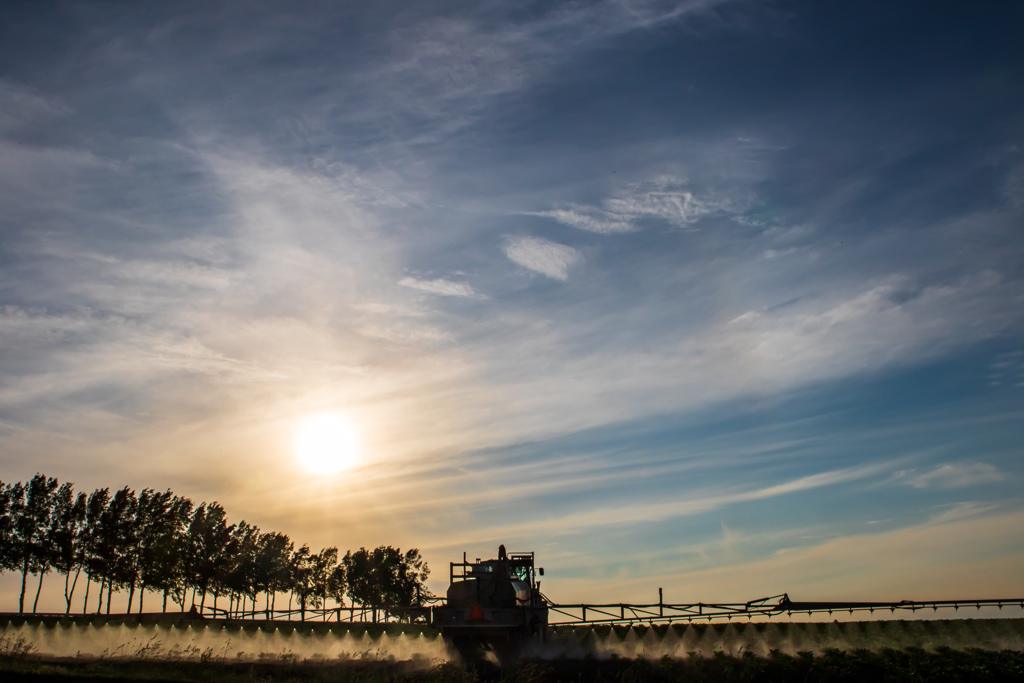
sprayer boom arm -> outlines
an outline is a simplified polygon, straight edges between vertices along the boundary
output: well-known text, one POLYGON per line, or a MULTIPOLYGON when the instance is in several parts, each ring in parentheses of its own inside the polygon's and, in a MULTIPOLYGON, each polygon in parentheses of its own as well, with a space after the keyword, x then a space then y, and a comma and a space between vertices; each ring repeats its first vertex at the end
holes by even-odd
POLYGON ((1024 598, 920 601, 876 602, 792 602, 786 593, 743 603, 704 603, 670 604, 661 602, 650 604, 548 604, 551 626, 582 624, 673 623, 737 618, 770 617, 781 615, 845 612, 863 612, 930 609, 963 608, 1002 607, 1006 606, 1024 608, 1024 598))

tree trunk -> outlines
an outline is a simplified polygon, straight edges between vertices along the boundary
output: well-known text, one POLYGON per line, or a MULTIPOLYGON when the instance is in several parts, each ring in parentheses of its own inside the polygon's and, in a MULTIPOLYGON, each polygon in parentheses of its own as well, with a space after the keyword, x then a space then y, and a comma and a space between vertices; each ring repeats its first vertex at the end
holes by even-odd
POLYGON ((205 600, 207 593, 208 592, 204 589, 202 592, 201 600, 200 605, 200 610, 201 612, 205 605, 205 600))
POLYGON ((163 605, 162 609, 163 613, 167 613, 167 606, 168 592, 169 592, 167 588, 165 588, 163 592, 163 605))
POLYGON ((108 581, 107 586, 107 595, 106 614, 109 615, 110 613, 112 597, 112 581, 108 581))
POLYGON ((89 573, 87 573, 86 587, 86 591, 83 602, 83 610, 82 615, 87 614, 88 610, 87 606, 88 602, 89 592, 91 584, 91 577, 89 573))
POLYGON ((38 602, 45 573, 44 571, 40 571, 38 584, 37 591, 33 605, 33 614, 36 613, 37 609, 38 602))
POLYGON ((101 577, 101 584, 99 590, 97 610, 96 613, 99 614, 102 612, 103 592, 106 585, 106 577, 101 577))
POLYGON ((140 600, 138 613, 141 615, 143 612, 143 606, 145 590, 145 585, 140 588, 139 596, 140 600))
POLYGON ((24 613, 24 598, 25 596, 29 561, 26 555, 22 568, 22 582, 19 603, 19 613, 24 613))
POLYGON ((71 585, 70 592, 66 592, 67 609, 66 614, 70 614, 70 610, 73 597, 81 572, 81 566, 79 566, 76 571, 75 578, 71 585))
POLYGON ((134 595, 136 586, 134 581, 130 584, 129 599, 126 614, 130 614, 134 598, 134 595))

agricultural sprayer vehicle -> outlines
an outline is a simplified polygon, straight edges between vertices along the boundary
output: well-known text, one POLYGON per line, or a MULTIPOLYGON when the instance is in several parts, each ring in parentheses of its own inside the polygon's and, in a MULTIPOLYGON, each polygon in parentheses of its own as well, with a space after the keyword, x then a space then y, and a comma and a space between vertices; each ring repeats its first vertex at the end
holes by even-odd
POLYGON ((550 601, 541 593, 538 578, 545 570, 535 567, 535 553, 508 553, 500 546, 497 559, 470 561, 450 562, 450 583, 445 602, 429 608, 430 621, 465 658, 477 658, 487 649, 492 650, 501 662, 513 658, 532 637, 542 639, 548 626, 571 626, 593 624, 646 624, 650 625, 775 617, 785 615, 888 612, 993 607, 1024 607, 1024 598, 859 602, 827 601, 807 602, 793 601, 785 594, 739 603, 664 603, 660 588, 658 603, 557 604, 550 601))

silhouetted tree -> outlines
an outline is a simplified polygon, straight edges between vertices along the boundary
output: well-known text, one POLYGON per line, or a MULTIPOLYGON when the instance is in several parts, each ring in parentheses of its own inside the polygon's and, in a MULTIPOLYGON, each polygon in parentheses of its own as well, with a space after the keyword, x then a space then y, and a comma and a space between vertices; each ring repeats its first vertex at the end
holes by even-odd
POLYGON ((54 569, 65 576, 64 594, 66 602, 66 614, 70 614, 72 600, 74 591, 85 561, 85 546, 87 495, 81 492, 75 497, 71 483, 65 483, 58 488, 54 497, 54 508, 49 532, 52 555, 51 561, 54 569), (70 579, 74 572, 74 580, 70 579))
POLYGON ((105 572, 107 596, 106 613, 110 614, 112 592, 137 581, 138 563, 138 531, 135 525, 135 516, 138 502, 134 492, 127 486, 114 493, 100 516, 98 528, 99 539, 98 548, 105 572))
POLYGON ((167 537, 173 537, 174 531, 171 513, 174 497, 171 491, 157 492, 151 489, 145 489, 139 494, 135 511, 134 522, 136 546, 135 553, 135 561, 131 564, 132 570, 128 575, 130 579, 128 610, 130 612, 136 581, 139 586, 139 612, 143 612, 145 592, 160 578, 156 572, 159 556, 164 550, 164 542, 167 537))
POLYGON ((232 533, 232 540, 229 546, 231 553, 225 568, 225 573, 220 582, 229 595, 229 602, 228 613, 233 614, 236 609, 243 609, 245 598, 255 599, 253 589, 255 573, 255 555, 259 540, 259 528, 242 521, 235 528, 232 533))
POLYGON ((265 592, 267 612, 276 608, 276 594, 289 593, 289 610, 297 598, 302 621, 308 609, 327 605, 328 598, 343 606, 346 595, 355 603, 386 610, 420 604, 429 595, 423 586, 429 570, 415 548, 404 553, 389 546, 347 553, 339 564, 337 547, 328 547, 313 555, 306 544, 297 549, 287 535, 273 532, 265 533, 249 523, 229 524, 225 510, 216 502, 194 508, 191 500, 144 488, 138 496, 127 486, 111 494, 109 488, 75 495, 72 485, 37 473, 28 483, 0 484, 0 570, 21 571, 22 578, 18 609, 23 613, 28 574, 40 575, 32 611, 36 611, 45 574, 54 568, 65 577, 66 614, 70 611, 79 576, 86 572, 83 611, 87 613, 92 582, 100 583, 96 612, 101 613, 105 594, 108 615, 113 592, 128 589, 128 613, 133 609, 135 592, 139 594, 138 612, 143 612, 146 591, 163 591, 163 611, 169 597, 184 608, 189 587, 192 591, 192 604, 204 609, 207 593, 212 592, 216 610, 218 595, 229 594, 228 615, 245 614, 249 600, 255 612, 258 595, 265 592))
POLYGON ((177 604, 184 606, 186 583, 186 573, 187 531, 193 507, 192 501, 187 498, 172 496, 159 520, 153 520, 156 527, 152 532, 153 542, 148 547, 148 554, 143 566, 144 584, 151 589, 163 592, 162 611, 167 612, 168 596, 177 604))
POLYGON ((17 561, 14 555, 14 541, 13 522, 11 510, 11 500, 14 486, 0 482, 0 570, 17 570, 17 561))
POLYGON ((204 607, 206 595, 218 577, 223 575, 229 555, 228 550, 234 525, 227 525, 224 509, 217 503, 199 505, 193 514, 187 537, 187 551, 191 564, 189 579, 193 588, 193 604, 195 604, 195 592, 201 592, 200 610, 204 607))
MULTIPOLYGON (((100 603, 102 599, 102 592, 105 584, 106 570, 105 563, 100 553, 101 537, 100 521, 110 500, 109 489, 105 488, 94 491, 89 495, 86 505, 86 526, 82 538, 83 552, 86 575, 86 590, 83 605, 83 613, 88 613, 88 602, 90 587, 94 577, 100 577, 100 603)), ((98 602, 97 613, 101 610, 98 602)))
MULTIPOLYGON (((143 557, 143 535, 145 531, 145 513, 141 510, 142 499, 126 488, 124 506, 120 511, 119 525, 121 532, 116 554, 114 584, 120 589, 128 589, 127 613, 131 613, 135 593, 141 578, 143 557)), ((112 502, 118 502, 120 490, 112 502)), ((148 495, 147 490, 143 490, 142 495, 148 495)), ((108 612, 111 605, 108 600, 108 612)))
POLYGON ((389 546, 381 546, 371 551, 362 548, 354 553, 348 551, 342 561, 346 577, 347 594, 352 601, 366 606, 390 608, 421 605, 424 599, 430 596, 424 584, 429 574, 429 568, 416 549, 411 549, 403 554, 400 549, 389 546))
POLYGON ((19 613, 23 613, 27 578, 28 574, 39 573, 39 585, 36 598, 37 603, 44 574, 50 570, 51 551, 47 539, 53 507, 53 497, 58 485, 57 480, 37 473, 27 485, 17 485, 11 489, 10 505, 12 528, 12 556, 22 574, 22 582, 19 600, 19 613))
MULTIPOLYGON (((300 619, 304 622, 307 606, 316 607, 318 603, 314 581, 314 558, 311 554, 308 545, 304 545, 293 553, 290 562, 290 590, 292 595, 299 599, 300 611, 300 619)), ((291 598, 288 605, 291 611, 291 598)))
POLYGON ((393 595, 397 605, 406 606, 422 606, 427 599, 433 597, 425 585, 430 572, 427 564, 417 548, 408 550, 394 568, 392 577, 393 595))
POLYGON ((344 607, 344 601, 347 584, 345 566, 339 563, 332 571, 328 583, 328 596, 336 602, 339 607, 344 607))
POLYGON ((276 606, 276 594, 281 591, 286 590, 289 583, 289 566, 294 545, 287 535, 275 532, 260 534, 254 559, 255 564, 253 585, 255 594, 266 593, 266 610, 273 610, 276 606))
MULTIPOLYGON (((336 580, 336 571, 338 567, 338 551, 336 547, 323 548, 317 555, 311 557, 311 581, 313 594, 317 597, 318 606, 322 606, 326 609, 327 598, 333 596, 335 585, 331 582, 336 580)), ((324 619, 328 618, 325 611, 324 619)), ((343 569, 341 575, 343 576, 343 569)))

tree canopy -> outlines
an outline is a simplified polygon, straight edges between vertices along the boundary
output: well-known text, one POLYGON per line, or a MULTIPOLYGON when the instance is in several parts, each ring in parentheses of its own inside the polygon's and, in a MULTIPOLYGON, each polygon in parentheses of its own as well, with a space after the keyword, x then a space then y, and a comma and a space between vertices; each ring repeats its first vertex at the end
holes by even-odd
POLYGON ((28 577, 39 577, 31 612, 36 610, 44 576, 52 570, 63 576, 66 613, 71 613, 75 590, 84 577, 85 591, 80 612, 109 612, 113 592, 128 592, 127 611, 131 612, 138 594, 138 611, 142 611, 146 592, 162 594, 162 610, 167 611, 168 600, 185 610, 186 604, 203 609, 211 598, 215 609, 219 598, 227 597, 229 615, 255 614, 258 596, 265 595, 264 610, 273 610, 277 593, 287 593, 298 603, 303 620, 307 609, 325 607, 330 599, 342 607, 346 598, 354 605, 387 610, 420 605, 430 595, 424 584, 430 571, 416 548, 405 551, 389 546, 346 552, 339 562, 339 548, 331 546, 314 553, 306 543, 297 549, 287 534, 263 531, 248 522, 231 523, 224 508, 216 502, 196 504, 167 490, 100 489, 76 494, 72 485, 38 473, 28 483, 0 484, 0 571, 20 572, 22 580, 18 611, 24 612, 28 577), (94 604, 89 604, 91 584, 100 584, 94 604))

